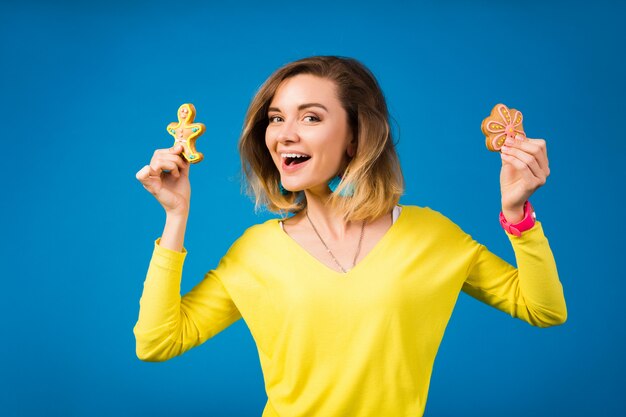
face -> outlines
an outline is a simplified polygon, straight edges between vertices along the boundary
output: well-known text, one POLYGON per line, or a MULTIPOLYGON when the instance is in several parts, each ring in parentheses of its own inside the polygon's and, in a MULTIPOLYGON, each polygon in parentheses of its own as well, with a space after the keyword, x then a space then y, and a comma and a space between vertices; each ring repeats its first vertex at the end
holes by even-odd
POLYGON ((180 108, 179 115, 181 120, 185 120, 187 118, 189 111, 187 107, 188 106, 184 106, 180 108))
POLYGON ((321 193, 329 192, 326 183, 343 170, 349 159, 354 153, 354 144, 348 122, 347 114, 337 96, 337 88, 333 81, 308 74, 300 74, 283 81, 277 90, 269 106, 268 115, 269 123, 265 133, 266 145, 280 174, 282 185, 289 191, 311 190, 321 193))

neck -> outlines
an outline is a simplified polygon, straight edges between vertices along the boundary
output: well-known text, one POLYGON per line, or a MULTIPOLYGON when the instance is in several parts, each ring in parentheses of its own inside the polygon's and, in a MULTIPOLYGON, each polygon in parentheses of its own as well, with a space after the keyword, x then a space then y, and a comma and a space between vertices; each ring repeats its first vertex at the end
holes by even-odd
POLYGON ((305 194, 307 202, 307 211, 311 219, 314 223, 316 227, 321 233, 334 239, 342 239, 346 237, 349 231, 353 228, 361 225, 358 221, 356 225, 353 222, 349 222, 344 219, 342 213, 335 210, 327 204, 330 194, 329 190, 317 192, 313 190, 305 190, 305 194))

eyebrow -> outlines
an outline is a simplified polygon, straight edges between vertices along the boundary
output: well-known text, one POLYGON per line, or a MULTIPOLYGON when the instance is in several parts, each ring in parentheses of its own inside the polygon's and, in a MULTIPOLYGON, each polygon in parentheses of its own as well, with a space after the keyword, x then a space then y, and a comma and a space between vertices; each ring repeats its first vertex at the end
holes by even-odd
MULTIPOLYGON (((323 105, 319 103, 305 103, 298 106, 298 110, 300 111, 311 107, 318 107, 328 112, 328 109, 323 105)), ((268 107, 268 112, 273 111, 280 112, 280 109, 276 107, 270 107, 269 109, 268 107)))

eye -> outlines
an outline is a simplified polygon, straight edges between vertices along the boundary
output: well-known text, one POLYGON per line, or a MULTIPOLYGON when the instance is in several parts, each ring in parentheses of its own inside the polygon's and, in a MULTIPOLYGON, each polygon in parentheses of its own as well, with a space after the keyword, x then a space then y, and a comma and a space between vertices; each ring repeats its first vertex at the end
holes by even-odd
POLYGON ((269 118, 268 119, 269 123, 276 123, 281 122, 283 121, 282 117, 281 117, 277 115, 271 115, 267 117, 269 118))
POLYGON ((306 122, 313 123, 322 121, 321 120, 321 119, 315 115, 306 115, 303 120, 306 122))

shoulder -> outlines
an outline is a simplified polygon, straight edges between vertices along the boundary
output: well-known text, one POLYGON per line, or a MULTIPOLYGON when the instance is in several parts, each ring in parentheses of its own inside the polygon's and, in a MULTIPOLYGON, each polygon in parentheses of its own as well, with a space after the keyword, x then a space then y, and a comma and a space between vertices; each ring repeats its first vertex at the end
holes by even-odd
POLYGON ((265 271, 278 263, 286 245, 282 236, 278 219, 273 219, 249 227, 234 241, 226 252, 221 258, 215 272, 218 278, 224 285, 229 286, 236 282, 243 282, 249 278, 265 271))
POLYGON ((450 219, 438 211, 426 206, 422 207, 414 205, 401 205, 402 208, 401 217, 404 216, 408 223, 416 224, 429 225, 434 227, 449 226, 457 226, 450 219))
POLYGON ((405 233, 419 235, 420 239, 429 238, 440 240, 463 240, 472 239, 462 229, 446 216, 440 212, 429 207, 423 207, 411 205, 401 205, 402 209, 398 223, 399 228, 405 233))
POLYGON ((274 247, 280 243, 280 233, 281 231, 278 219, 271 219, 264 222, 248 227, 238 239, 234 242, 229 250, 229 253, 240 252, 247 252, 251 249, 258 252, 261 249, 267 247, 274 247))

